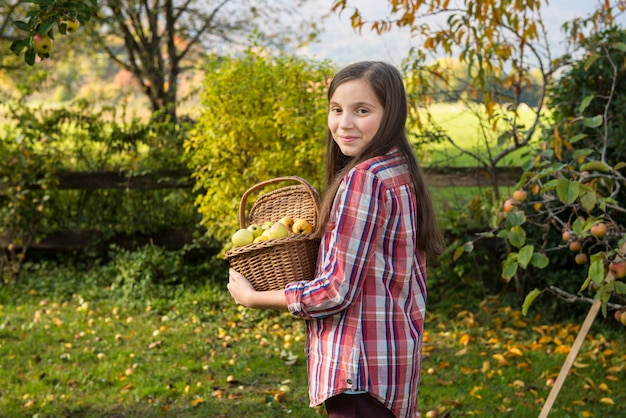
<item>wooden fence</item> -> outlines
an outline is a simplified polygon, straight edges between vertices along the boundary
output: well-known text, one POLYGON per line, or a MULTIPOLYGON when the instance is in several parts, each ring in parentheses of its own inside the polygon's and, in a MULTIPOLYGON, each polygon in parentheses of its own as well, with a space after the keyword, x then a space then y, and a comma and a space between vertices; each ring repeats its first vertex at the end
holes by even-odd
MULTIPOLYGON (((58 172, 58 188, 62 190, 149 190, 179 188, 191 188, 194 184, 186 170, 161 170, 154 172, 129 176, 119 172, 58 172)), ((192 242, 195 231, 191 229, 174 229, 152 234, 120 234, 106 239, 90 230, 60 230, 49 234, 41 240, 31 244, 29 249, 52 250, 67 250, 84 248, 100 240, 110 244, 115 244, 128 248, 135 248, 150 243, 167 248, 178 248, 192 242)), ((426 183, 431 187, 490 187, 493 183, 493 177, 485 168, 467 167, 428 167, 424 169, 426 183)), ((523 171, 517 167, 498 167, 493 175, 500 186, 511 186, 517 183, 523 171)), ((0 234, 0 248, 6 248, 9 242, 8 237, 0 234)))

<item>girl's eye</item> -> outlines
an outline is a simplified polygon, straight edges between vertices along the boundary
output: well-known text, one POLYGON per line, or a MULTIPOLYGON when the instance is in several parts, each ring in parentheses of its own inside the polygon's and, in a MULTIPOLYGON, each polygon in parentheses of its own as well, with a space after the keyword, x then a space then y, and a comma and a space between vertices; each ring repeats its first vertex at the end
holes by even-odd
POLYGON ((330 110, 331 113, 341 113, 342 110, 340 108, 336 107, 332 107, 330 110))
POLYGON ((367 114, 368 112, 368 110, 364 108, 359 108, 358 110, 357 108, 357 113, 360 114, 367 114))

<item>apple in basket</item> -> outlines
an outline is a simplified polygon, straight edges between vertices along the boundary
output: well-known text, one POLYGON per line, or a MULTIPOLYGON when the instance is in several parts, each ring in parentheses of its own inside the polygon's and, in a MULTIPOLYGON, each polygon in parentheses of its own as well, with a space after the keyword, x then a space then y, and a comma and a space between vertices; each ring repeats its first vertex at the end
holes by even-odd
POLYGON ((239 247, 247 245, 253 242, 254 236, 252 232, 247 229, 239 229, 232 235, 231 240, 235 247, 239 247))
POLYGON ((278 221, 278 222, 283 224, 289 229, 287 230, 291 230, 294 223, 294 221, 292 217, 288 216, 285 216, 278 221))
POLYGON ((279 222, 275 223, 274 223, 268 231, 269 239, 274 239, 281 238, 285 237, 289 235, 289 229, 283 224, 279 222))
POLYGON ((262 234, 263 230, 261 226, 257 224, 252 224, 247 227, 247 229, 253 234, 254 238, 256 238, 260 236, 262 234))
POLYGON ((312 233, 313 228, 311 224, 305 219, 296 219, 293 224, 292 229, 294 233, 299 234, 308 234, 312 233))

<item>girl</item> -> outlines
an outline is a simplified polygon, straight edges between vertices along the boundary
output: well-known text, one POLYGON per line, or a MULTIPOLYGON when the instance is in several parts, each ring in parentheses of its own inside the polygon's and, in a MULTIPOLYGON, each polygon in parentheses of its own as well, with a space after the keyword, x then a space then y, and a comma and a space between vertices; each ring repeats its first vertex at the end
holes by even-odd
POLYGON ((423 179, 423 174, 406 136, 407 100, 401 75, 395 67, 385 63, 367 61, 349 65, 338 72, 331 83, 328 93, 328 114, 326 186, 318 230, 321 238, 316 274, 312 281, 289 283, 284 290, 257 292, 241 274, 230 269, 228 289, 236 302, 250 308, 285 309, 306 319, 307 343, 307 360, 311 406, 324 403, 330 417, 419 417, 418 399, 426 292, 426 256, 438 256, 443 249, 443 238, 438 228, 431 200, 423 179))

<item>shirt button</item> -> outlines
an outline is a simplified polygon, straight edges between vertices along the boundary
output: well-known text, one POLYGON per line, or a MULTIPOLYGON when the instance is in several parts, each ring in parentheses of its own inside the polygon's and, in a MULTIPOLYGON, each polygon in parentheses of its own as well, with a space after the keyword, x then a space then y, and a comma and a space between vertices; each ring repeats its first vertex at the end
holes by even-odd
POLYGON ((347 383, 350 384, 352 384, 352 380, 351 379, 347 379, 347 383))

